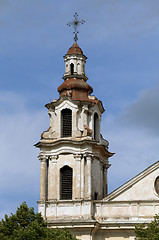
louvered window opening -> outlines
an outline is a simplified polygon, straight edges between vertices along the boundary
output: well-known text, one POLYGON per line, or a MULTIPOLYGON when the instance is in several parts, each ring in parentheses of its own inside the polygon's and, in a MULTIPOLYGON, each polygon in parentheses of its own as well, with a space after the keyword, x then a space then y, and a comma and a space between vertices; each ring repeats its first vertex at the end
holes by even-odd
POLYGON ((71 170, 73 169, 67 166, 65 168, 64 166, 61 170, 61 199, 63 200, 67 200, 72 199, 72 173, 73 171, 71 170))
POLYGON ((62 120, 61 118, 62 122, 62 137, 71 137, 72 135, 72 111, 69 109, 66 109, 62 110, 62 120))

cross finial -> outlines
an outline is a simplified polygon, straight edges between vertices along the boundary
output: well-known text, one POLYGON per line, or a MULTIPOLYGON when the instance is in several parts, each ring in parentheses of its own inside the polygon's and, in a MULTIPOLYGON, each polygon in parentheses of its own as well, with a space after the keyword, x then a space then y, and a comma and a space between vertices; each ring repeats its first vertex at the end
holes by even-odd
POLYGON ((74 41, 77 42, 78 40, 78 36, 76 35, 80 32, 77 31, 77 29, 80 23, 81 24, 82 24, 86 21, 83 20, 79 21, 78 19, 78 15, 76 12, 74 15, 74 21, 72 22, 70 22, 67 24, 69 27, 73 25, 74 29, 74 33, 73 31, 74 35, 74 41))

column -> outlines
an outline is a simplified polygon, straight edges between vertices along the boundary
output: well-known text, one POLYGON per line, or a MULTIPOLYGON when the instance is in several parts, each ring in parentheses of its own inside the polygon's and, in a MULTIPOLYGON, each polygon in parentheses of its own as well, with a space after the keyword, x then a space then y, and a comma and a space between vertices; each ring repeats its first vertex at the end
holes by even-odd
POLYGON ((85 195, 86 199, 91 199, 92 197, 92 155, 90 154, 88 155, 86 155, 86 162, 87 160, 86 171, 85 182, 86 186, 85 191, 86 189, 85 195))
POLYGON ((58 179, 57 173, 58 175, 57 170, 57 165, 58 155, 53 155, 55 156, 50 156, 49 163, 48 179, 48 200, 57 200, 58 196, 56 195, 58 194, 57 191, 57 177, 58 179))
POLYGON ((38 157, 39 159, 41 164, 40 169, 40 199, 41 201, 45 201, 46 199, 46 159, 48 159, 44 156, 40 156, 38 157))
POLYGON ((74 187, 74 191, 73 195, 75 199, 81 199, 81 161, 82 155, 80 154, 76 155, 74 155, 75 163, 74 174, 73 172, 74 178, 74 184, 73 182, 74 187))

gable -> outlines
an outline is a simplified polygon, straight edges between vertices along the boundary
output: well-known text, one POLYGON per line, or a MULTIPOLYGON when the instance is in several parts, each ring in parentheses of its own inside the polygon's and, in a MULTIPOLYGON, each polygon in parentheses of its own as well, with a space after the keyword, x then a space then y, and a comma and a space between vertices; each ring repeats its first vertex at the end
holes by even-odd
POLYGON ((142 172, 126 183, 108 195, 105 199, 105 200, 110 201, 150 201, 159 200, 159 196, 157 192, 156 193, 156 188, 158 187, 158 183, 159 181, 156 181, 156 180, 159 175, 159 161, 158 161, 142 172))

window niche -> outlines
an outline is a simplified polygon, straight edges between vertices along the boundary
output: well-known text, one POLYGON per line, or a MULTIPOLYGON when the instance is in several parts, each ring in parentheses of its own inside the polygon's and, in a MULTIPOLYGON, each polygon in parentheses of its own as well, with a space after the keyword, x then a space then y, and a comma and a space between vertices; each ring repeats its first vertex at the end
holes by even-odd
POLYGON ((72 198, 72 187, 73 183, 72 185, 73 180, 72 175, 73 177, 73 169, 68 166, 65 166, 60 169, 60 199, 63 200, 71 200, 72 198))
POLYGON ((65 108, 67 109, 63 109, 61 112, 61 137, 71 137, 72 135, 72 110, 65 108))
POLYGON ((94 116, 94 139, 97 141, 99 141, 99 117, 97 113, 95 113, 94 116))
POLYGON ((158 176, 155 181, 154 185, 156 193, 159 195, 159 176, 158 176))
POLYGON ((70 65, 70 70, 72 76, 74 73, 74 64, 72 62, 70 65))

